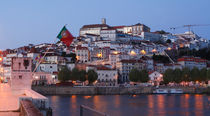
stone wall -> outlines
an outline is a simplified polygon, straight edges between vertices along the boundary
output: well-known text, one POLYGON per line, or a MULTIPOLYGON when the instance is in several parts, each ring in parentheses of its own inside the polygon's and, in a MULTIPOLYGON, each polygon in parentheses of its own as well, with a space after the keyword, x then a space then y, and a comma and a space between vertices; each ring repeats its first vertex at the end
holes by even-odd
MULTIPOLYGON (((44 95, 124 95, 141 94, 149 94, 153 93, 153 91, 157 88, 153 87, 77 87, 59 86, 60 87, 54 86, 34 86, 31 88, 35 91, 44 95)), ((204 88, 186 87, 161 87, 159 88, 168 89, 174 88, 178 89, 178 88, 183 90, 184 93, 195 94, 206 93, 210 93, 210 88, 204 88)))
POLYGON ((152 87, 128 87, 130 88, 124 87, 71 87, 65 86, 61 87, 51 86, 33 86, 32 89, 37 92, 46 95, 107 95, 124 94, 133 94, 148 93, 152 93, 152 87))
POLYGON ((43 116, 43 114, 35 107, 31 101, 28 100, 24 100, 20 102, 20 115, 18 116, 43 116))

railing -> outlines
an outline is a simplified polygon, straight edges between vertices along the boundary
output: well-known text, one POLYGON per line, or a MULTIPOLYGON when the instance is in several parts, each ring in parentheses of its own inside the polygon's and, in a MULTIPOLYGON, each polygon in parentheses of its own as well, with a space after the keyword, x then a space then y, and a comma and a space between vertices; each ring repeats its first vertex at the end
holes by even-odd
POLYGON ((80 108, 80 116, 110 116, 106 114, 96 110, 84 105, 81 105, 80 108))

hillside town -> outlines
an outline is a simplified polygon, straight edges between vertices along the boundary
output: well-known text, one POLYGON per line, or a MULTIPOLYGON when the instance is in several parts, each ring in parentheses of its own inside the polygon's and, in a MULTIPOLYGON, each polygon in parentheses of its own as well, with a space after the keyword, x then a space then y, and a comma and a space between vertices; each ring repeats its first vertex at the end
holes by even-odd
MULTIPOLYGON (((91 24, 82 26, 79 31, 79 36, 75 37, 70 45, 71 46, 66 46, 61 40, 56 43, 44 43, 36 45, 31 44, 14 49, 7 49, 1 52, 1 59, 0 57, 1 65, 1 82, 9 83, 11 79, 15 78, 22 79, 22 76, 14 77, 18 71, 23 72, 27 72, 29 69, 33 74, 33 78, 32 85, 54 85, 62 81, 58 76, 65 66, 69 71, 69 75, 74 73, 76 76, 71 79, 66 79, 67 81, 72 82, 74 86, 88 86, 91 81, 93 86, 128 86, 142 82, 147 83, 144 85, 161 85, 164 80, 164 73, 168 71, 180 69, 181 71, 187 68, 190 70, 195 70, 194 68, 200 70, 204 69, 208 72, 210 65, 209 59, 207 59, 207 54, 203 56, 198 54, 195 55, 184 53, 188 51, 197 51, 206 49, 208 52, 210 45, 210 41, 197 35, 192 31, 188 31, 184 33, 179 33, 173 34, 162 30, 160 31, 151 32, 149 27, 144 24, 139 23, 132 25, 126 25, 112 26, 107 24, 105 18, 103 18, 101 24, 91 24), (91 70, 97 73, 97 78, 93 79, 87 79, 85 75, 91 70), (140 76, 140 72, 148 77, 148 79, 138 79, 134 78, 137 72, 140 76), (20 58, 19 63, 14 64, 12 63, 20 58), (83 74, 81 71, 85 72, 82 79, 78 75, 83 74), (17 69, 17 65, 21 66, 21 70, 17 69), (27 60, 21 60, 21 58, 27 58, 27 60), (25 68, 20 65, 24 64, 25 68), (136 73, 134 69, 138 70, 136 73), (134 74, 130 73, 134 71, 134 74)), ((198 78, 193 82, 187 84, 192 85, 196 83, 203 84, 198 78)))

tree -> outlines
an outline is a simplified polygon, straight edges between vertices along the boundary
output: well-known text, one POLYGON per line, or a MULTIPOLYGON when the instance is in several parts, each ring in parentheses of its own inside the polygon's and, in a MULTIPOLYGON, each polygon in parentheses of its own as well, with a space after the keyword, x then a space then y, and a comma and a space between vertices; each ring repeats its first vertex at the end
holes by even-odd
POLYGON ((171 40, 169 39, 167 39, 166 43, 171 43, 171 40))
POLYGON ((86 81, 86 71, 85 70, 81 70, 80 72, 79 70, 79 80, 82 82, 86 81))
POLYGON ((207 72, 207 80, 210 80, 210 69, 208 69, 207 72))
POLYGON ((198 81, 206 81, 207 79, 207 69, 206 68, 202 68, 200 71, 200 79, 199 77, 198 81))
POLYGON ((65 66, 66 67, 61 67, 63 68, 59 71, 58 76, 58 80, 62 82, 66 82, 66 81, 70 80, 70 70, 65 66))
POLYGON ((144 83, 149 81, 148 71, 144 69, 145 70, 141 70, 140 73, 140 74, 139 77, 140 75, 139 81, 144 83))
POLYGON ((181 80, 182 72, 179 68, 175 68, 177 69, 173 70, 173 80, 175 83, 179 83, 183 80, 181 80))
POLYGON ((74 81, 79 80, 80 76, 80 72, 77 68, 73 68, 72 71, 71 76, 71 80, 74 81))
POLYGON ((191 80, 190 77, 190 69, 186 67, 182 69, 182 73, 181 80, 187 82, 189 82, 191 80))
POLYGON ((196 67, 194 67, 190 72, 191 81, 195 81, 194 82, 199 80, 200 72, 198 68, 196 67))
POLYGON ((139 70, 135 68, 131 70, 129 74, 129 80, 134 82, 138 82, 139 80, 139 76, 141 75, 139 70))
POLYGON ((152 57, 152 59, 156 62, 166 63, 170 63, 170 61, 168 57, 163 55, 155 55, 155 53, 152 57))
POLYGON ((172 69, 168 69, 164 72, 163 77, 163 83, 165 84, 169 84, 167 83, 172 82, 173 78, 172 80, 173 76, 173 70, 172 69))
POLYGON ((88 70, 87 75, 89 83, 90 84, 91 84, 95 81, 97 80, 98 76, 98 74, 93 70, 88 70))

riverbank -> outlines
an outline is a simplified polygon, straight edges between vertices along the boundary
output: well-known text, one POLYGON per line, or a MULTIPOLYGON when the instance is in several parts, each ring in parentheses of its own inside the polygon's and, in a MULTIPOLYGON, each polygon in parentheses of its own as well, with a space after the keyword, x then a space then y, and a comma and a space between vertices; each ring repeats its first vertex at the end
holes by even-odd
MULTIPOLYGON (((153 92, 156 88, 154 87, 95 87, 91 86, 87 87, 76 87, 62 86, 56 87, 58 86, 33 86, 32 89, 37 92, 44 95, 130 95, 137 94, 135 95, 142 94, 152 94, 153 92)), ((210 87, 206 88, 200 87, 161 87, 159 88, 169 89, 174 88, 178 89, 182 89, 184 94, 188 93, 189 94, 210 94, 210 87)))

